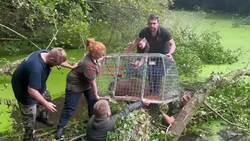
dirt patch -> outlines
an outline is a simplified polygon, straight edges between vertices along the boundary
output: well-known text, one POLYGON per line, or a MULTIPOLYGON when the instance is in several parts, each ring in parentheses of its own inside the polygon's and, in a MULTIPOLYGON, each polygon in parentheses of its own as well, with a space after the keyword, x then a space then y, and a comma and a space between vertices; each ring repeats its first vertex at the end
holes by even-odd
MULTIPOLYGON (((87 105, 85 99, 85 98, 86 97, 82 96, 79 102, 76 110, 71 120, 77 120, 75 121, 82 120, 88 119, 88 117, 87 105)), ((64 97, 59 97, 61 98, 55 99, 54 98, 53 102, 57 107, 57 109, 58 111, 54 113, 50 113, 50 119, 55 123, 54 128, 57 125, 61 114, 61 110, 63 109, 64 103, 64 97)), ((20 123, 22 123, 21 116, 20 112, 16 109, 12 111, 12 118, 15 120, 14 129, 19 132, 23 130, 23 125, 20 123)), ((39 129, 47 127, 47 126, 41 123, 37 122, 36 123, 36 129, 39 129)))

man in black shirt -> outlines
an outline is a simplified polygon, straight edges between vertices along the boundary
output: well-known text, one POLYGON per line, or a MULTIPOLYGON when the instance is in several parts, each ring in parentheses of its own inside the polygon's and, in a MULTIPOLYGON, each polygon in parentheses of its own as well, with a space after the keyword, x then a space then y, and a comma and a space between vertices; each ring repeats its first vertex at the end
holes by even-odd
MULTIPOLYGON (((151 92, 155 94, 155 95, 159 95, 160 93, 161 82, 163 75, 164 77, 163 59, 173 60, 172 55, 175 51, 176 47, 175 42, 172 37, 170 32, 166 29, 160 26, 159 20, 157 16, 151 14, 148 19, 148 27, 146 27, 140 31, 139 36, 125 51, 125 53, 129 53, 133 51, 136 47, 138 53, 160 53, 166 55, 166 58, 157 57, 153 57, 149 58, 148 73, 149 81, 151 89, 151 92), (152 63, 149 62, 153 62, 153 66, 152 63)), ((165 67, 169 67, 170 66, 172 61, 165 61, 165 67)))
POLYGON ((145 38, 147 41, 149 45, 149 51, 144 53, 160 53, 165 55, 170 58, 172 58, 172 55, 175 51, 176 47, 174 39, 172 37, 170 32, 166 29, 160 26, 159 20, 158 17, 152 14, 151 14, 148 19, 148 27, 146 27, 140 31, 139 36, 134 42, 134 43, 129 46, 125 51, 125 53, 129 53, 131 52, 137 47, 142 49, 146 47, 146 45, 144 42, 140 42, 145 38))
MULTIPOLYGON (((151 14, 148 19, 148 26, 141 30, 139 34, 139 36, 133 43, 129 45, 129 47, 125 49, 124 53, 128 53, 132 52, 136 47, 137 49, 137 53, 160 53, 167 56, 163 59, 169 59, 167 60, 169 61, 165 61, 165 68, 170 67, 171 63, 173 62, 168 60, 173 60, 172 56, 176 49, 175 41, 172 37, 171 33, 165 28, 160 26, 159 20, 157 16, 152 14, 151 14)), ((164 71, 163 65, 162 58, 158 57, 152 57, 148 59, 149 64, 148 65, 148 76, 151 92, 155 95, 159 95, 160 93, 162 78, 163 77, 165 72, 164 71), (153 66, 152 64, 151 66, 150 62, 154 62, 153 66)), ((165 114, 164 117, 169 117, 168 123, 172 123, 174 120, 174 118, 169 116, 165 114)), ((158 110, 158 106, 156 106, 157 108, 158 110)))

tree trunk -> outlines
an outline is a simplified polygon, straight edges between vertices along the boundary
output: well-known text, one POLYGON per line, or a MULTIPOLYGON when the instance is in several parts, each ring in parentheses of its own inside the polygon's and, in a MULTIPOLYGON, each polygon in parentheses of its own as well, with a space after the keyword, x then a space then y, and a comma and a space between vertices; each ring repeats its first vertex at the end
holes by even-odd
POLYGON ((213 75, 203 86, 203 87, 198 90, 194 93, 194 95, 190 101, 182 108, 180 112, 177 116, 175 121, 169 130, 171 134, 175 135, 175 140, 177 140, 181 135, 186 126, 191 119, 195 112, 203 103, 207 96, 209 96, 210 93, 218 84, 223 83, 232 83, 232 82, 241 78, 241 76, 247 75, 250 76, 250 69, 241 69, 243 70, 239 70, 233 73, 230 73, 224 77, 220 77, 219 75, 213 75))

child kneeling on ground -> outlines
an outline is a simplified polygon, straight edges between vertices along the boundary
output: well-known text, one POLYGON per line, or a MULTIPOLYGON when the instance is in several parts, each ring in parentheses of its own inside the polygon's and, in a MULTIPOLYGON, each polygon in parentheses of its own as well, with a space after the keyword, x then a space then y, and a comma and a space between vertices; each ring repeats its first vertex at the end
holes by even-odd
POLYGON ((145 100, 137 102, 134 103, 129 105, 121 112, 112 116, 111 117, 111 112, 109 104, 107 100, 100 100, 96 102, 94 106, 94 114, 90 119, 88 122, 87 127, 87 141, 106 141, 107 133, 109 131, 113 130, 117 118, 120 117, 124 117, 128 115, 128 113, 132 112, 132 111, 140 108, 145 105, 149 105, 149 102, 145 100))

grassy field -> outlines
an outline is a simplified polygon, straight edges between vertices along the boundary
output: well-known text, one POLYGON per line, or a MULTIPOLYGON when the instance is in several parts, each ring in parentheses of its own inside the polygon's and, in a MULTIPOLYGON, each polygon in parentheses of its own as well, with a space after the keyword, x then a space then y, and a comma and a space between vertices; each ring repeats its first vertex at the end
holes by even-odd
MULTIPOLYGON (((242 53, 239 57, 239 62, 229 65, 205 65, 198 79, 204 80, 213 72, 222 73, 226 73, 238 69, 245 67, 248 63, 250 59, 250 46, 249 42, 250 36, 250 26, 244 26, 234 27, 235 22, 239 21, 239 18, 234 18, 230 15, 209 14, 202 12, 188 12, 176 11, 171 13, 164 24, 172 25, 177 24, 192 26, 197 32, 210 31, 214 31, 218 32, 222 37, 222 44, 226 49, 237 50, 241 49, 242 53), (177 23, 173 21, 179 21, 177 23)), ((64 93, 66 79, 67 69, 60 69, 62 70, 53 69, 48 81, 47 85, 52 94, 52 98, 57 98, 63 95, 64 93)), ((2 132, 11 131, 12 125, 12 121, 10 117, 11 113, 11 109, 4 105, 0 103, 0 118, 1 116, 0 125, 0 133, 2 132)), ((13 99, 14 97, 10 83, 10 77, 6 76, 0 76, 0 99, 13 99)), ((67 52, 70 60, 75 61, 79 60, 83 56, 84 50, 69 50, 67 52)), ((12 61, 18 58, 22 58, 27 55, 25 54, 21 55, 9 56, 6 57, 12 61)))

